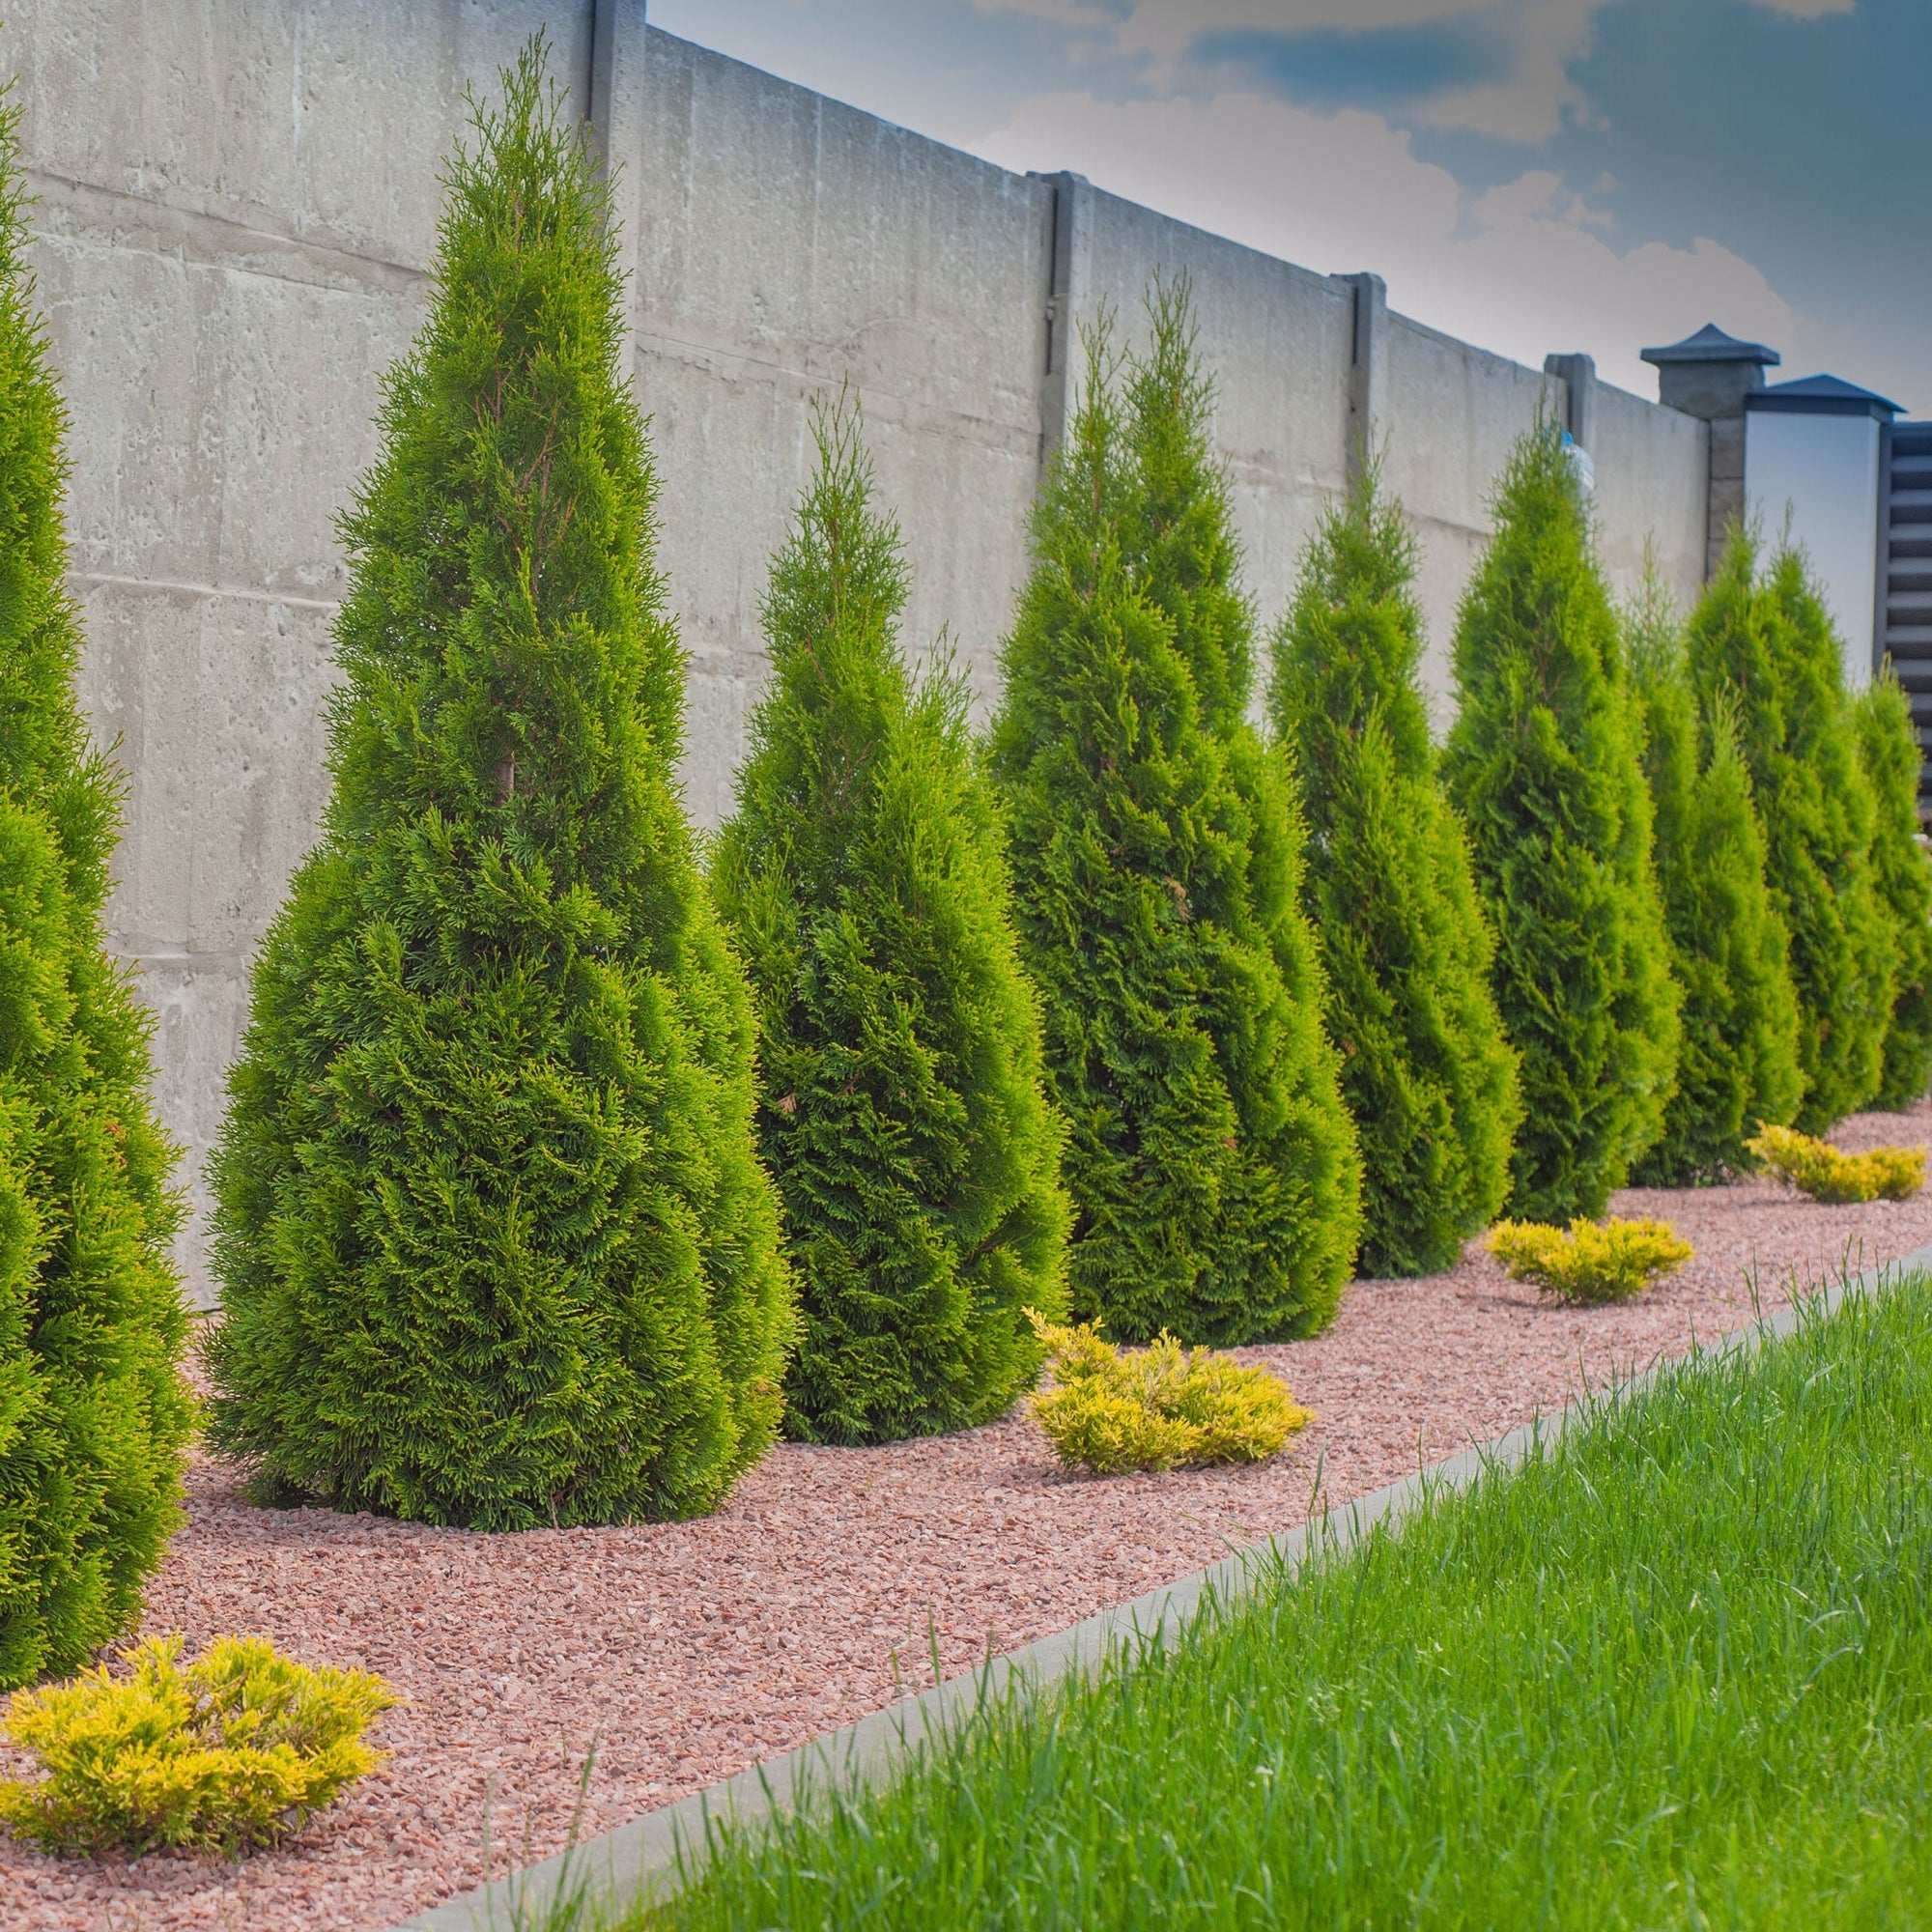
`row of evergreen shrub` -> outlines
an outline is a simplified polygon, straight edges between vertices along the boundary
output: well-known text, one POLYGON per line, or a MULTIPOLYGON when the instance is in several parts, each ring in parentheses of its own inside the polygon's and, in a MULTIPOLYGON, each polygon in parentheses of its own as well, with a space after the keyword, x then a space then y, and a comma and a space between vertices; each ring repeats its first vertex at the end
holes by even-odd
MULTIPOLYGON (((1795 557, 1761 572, 1742 538, 1684 634, 1655 602, 1620 623, 1604 584, 1576 471, 1553 430, 1525 437, 1497 490, 1494 540, 1458 617, 1459 718, 1438 758, 1422 705, 1413 539, 1370 465, 1319 528, 1273 642, 1265 739, 1250 722, 1256 637, 1184 289, 1156 290, 1142 352, 1092 338, 1078 408, 1041 488, 997 717, 978 751, 951 670, 912 677, 899 642, 906 568, 849 411, 820 416, 817 468, 762 609, 772 665, 733 817, 704 863, 676 792, 685 668, 654 556, 654 483, 641 423, 618 376, 619 295, 604 181, 531 45, 450 169, 428 322, 384 394, 384 450, 342 527, 350 557, 325 828, 264 945, 213 1175, 223 1317, 210 1343, 214 1445, 251 1465, 258 1491, 493 1529, 688 1514, 711 1507, 783 1426, 807 1439, 865 1442, 998 1414, 1038 1368, 1035 1321, 1101 1317, 1121 1339, 1241 1343, 1320 1329, 1358 1260, 1390 1274, 1440 1268, 1493 1215, 1588 1216, 1625 1178, 1700 1179, 1736 1167, 1755 1127, 1923 1091, 1932 1051, 1932 879, 1912 837, 1915 747, 1894 689, 1847 704, 1831 629, 1795 557)), ((186 1427, 165 1148, 146 1110, 142 1028, 99 928, 116 800, 75 712, 57 518, 58 417, 19 270, 14 200, 0 336, 0 509, 18 526, 0 610, 10 708, 0 718, 0 1401, 9 1471, 0 1501, 0 1677, 60 1664, 109 1636, 165 1532, 186 1427)))

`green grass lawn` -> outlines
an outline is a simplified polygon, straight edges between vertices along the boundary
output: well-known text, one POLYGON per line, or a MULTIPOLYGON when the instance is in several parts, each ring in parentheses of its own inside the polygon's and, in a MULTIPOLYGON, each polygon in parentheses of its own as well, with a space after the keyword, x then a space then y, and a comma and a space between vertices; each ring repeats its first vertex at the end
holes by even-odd
POLYGON ((1924 1926, 1932 1919, 1932 1286, 1922 1277, 1846 1304, 1758 1353, 1711 1355, 1668 1369, 1646 1394, 1606 1399, 1555 1447, 1289 1578, 1273 1576, 1234 1616, 1204 1624, 1166 1660, 995 1713, 887 1788, 732 1840, 689 1894, 631 1924, 685 1928, 1403 1926, 1924 1926))

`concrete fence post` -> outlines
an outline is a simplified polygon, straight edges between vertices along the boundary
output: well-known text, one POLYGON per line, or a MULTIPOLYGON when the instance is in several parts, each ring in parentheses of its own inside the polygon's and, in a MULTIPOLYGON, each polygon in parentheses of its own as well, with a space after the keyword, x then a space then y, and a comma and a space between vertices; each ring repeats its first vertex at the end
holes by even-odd
POLYGON ((1384 278, 1370 271, 1342 276, 1352 292, 1353 307, 1350 361, 1348 395, 1347 453, 1348 473, 1351 486, 1378 447, 1385 406, 1387 358, 1387 298, 1384 278))
POLYGON ((1042 467, 1065 434, 1071 402, 1072 368, 1078 354, 1077 308, 1091 280, 1093 189, 1082 175, 1065 172, 1047 177, 1052 192, 1049 278, 1045 315, 1045 340, 1040 403, 1042 467))
POLYGON ((1718 567, 1731 524, 1746 516, 1745 457, 1747 398, 1765 388, 1765 368, 1777 366, 1782 358, 1767 346, 1733 338, 1714 325, 1707 325, 1682 342, 1641 350, 1641 359, 1659 369, 1660 400, 1664 406, 1703 419, 1709 426, 1709 459, 1706 513, 1706 577, 1718 567))
POLYGON ((585 118, 604 161, 611 188, 611 217, 618 235, 618 265, 626 279, 624 340, 620 365, 627 378, 635 376, 643 189, 644 84, 647 36, 647 0, 591 0, 591 40, 585 118))
POLYGON ((1552 354, 1546 356, 1544 367, 1545 375, 1562 380, 1566 385, 1564 425, 1577 444, 1588 452, 1593 449, 1596 407, 1597 371, 1592 355, 1579 354, 1552 354))

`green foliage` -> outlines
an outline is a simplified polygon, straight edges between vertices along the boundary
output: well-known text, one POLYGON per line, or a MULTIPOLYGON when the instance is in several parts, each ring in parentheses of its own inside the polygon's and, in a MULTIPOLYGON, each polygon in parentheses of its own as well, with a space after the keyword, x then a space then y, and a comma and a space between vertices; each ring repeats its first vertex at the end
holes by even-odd
POLYGON ((476 110, 476 144, 450 164, 429 315, 414 351, 386 379, 383 453, 343 526, 354 576, 335 632, 344 682, 330 714, 331 796, 323 833, 264 945, 213 1176, 224 1321, 211 1346, 216 1444, 256 1465, 264 1493, 296 1487, 348 1507, 491 1529, 685 1515, 709 1508, 774 1437, 794 1318, 772 1191, 753 1141, 753 1020, 744 979, 712 910, 676 789, 683 663, 652 560, 653 483, 640 423, 616 371, 620 298, 601 176, 584 129, 546 82, 540 40, 506 76, 501 113, 476 110))
POLYGON ((1874 890, 1881 909, 1889 917, 1895 956, 1896 987, 1885 1039, 1882 1078, 1876 1099, 1882 1108, 1904 1108, 1923 1097, 1932 1079, 1932 863, 1918 839, 1918 797, 1921 753, 1907 696, 1889 668, 1855 699, 1853 712, 1861 763, 1874 800, 1871 863, 1874 890))
POLYGON ((168 1250, 182 1208, 168 1182, 175 1154, 148 1100, 150 1019, 106 951, 102 915, 120 819, 119 781, 108 759, 92 747, 72 692, 79 652, 79 617, 66 588, 66 548, 60 514, 66 424, 22 257, 25 235, 15 104, 0 99, 0 1690, 75 1667, 137 1618, 141 1590, 179 1518, 179 1483, 193 1406, 177 1374, 187 1324, 168 1250))
POLYGON ((1052 1359, 1055 1384, 1033 1398, 1030 1407, 1065 1464, 1102 1475, 1220 1463, 1264 1461, 1313 1418, 1295 1403, 1286 1383, 1265 1368, 1246 1366, 1209 1350, 1188 1350, 1164 1333, 1148 1349, 1122 1352, 1102 1339, 1096 1324, 1058 1327, 1035 1316, 1035 1327, 1052 1359))
POLYGON ((1926 1157, 1925 1148, 1884 1147, 1850 1156, 1822 1141, 1788 1128, 1770 1126, 1748 1144, 1750 1153, 1782 1182, 1827 1205, 1858 1204, 1877 1199, 1903 1200, 1911 1198, 1923 1185, 1926 1157))
POLYGON ((263 1638, 218 1638, 192 1665, 179 1665, 182 1637, 152 1638, 121 1656, 130 1674, 117 1679, 104 1664, 70 1683, 14 1694, 0 1735, 40 1759, 44 1776, 0 1783, 0 1821, 51 1852, 94 1856, 116 1851, 136 1857, 157 1848, 236 1855, 275 1841, 384 1760, 360 1741, 369 1722, 399 1700, 382 1678, 358 1670, 310 1669, 280 1656, 263 1638))
POLYGON ((1342 1092, 1362 1140, 1365 1274, 1420 1275, 1452 1265, 1464 1239, 1491 1222, 1509 1192, 1511 1146, 1521 1112, 1515 1055, 1504 1037, 1489 980, 1494 945, 1475 893, 1466 837, 1441 791, 1418 676, 1423 623, 1414 594, 1415 540, 1400 506, 1379 494, 1376 467, 1367 464, 1347 501, 1328 510, 1304 554, 1295 600, 1274 635, 1270 710, 1278 739, 1297 779, 1308 838, 1301 895, 1319 938, 1328 989, 1327 1029, 1342 1053, 1342 1092))
POLYGON ((1360 1164, 1321 1020, 1321 981, 1315 943, 1297 900, 1301 835, 1281 767, 1245 722, 1251 618, 1237 589, 1226 485, 1208 454, 1208 386, 1198 368, 1183 292, 1152 302, 1153 347, 1121 376, 1103 333, 1090 341, 1082 401, 1032 517, 1033 569, 1004 658, 1006 688, 990 753, 1009 803, 1017 911, 1024 955, 1043 993, 1048 1080, 1070 1126, 1065 1174, 1077 1213, 1069 1268, 1072 1306, 1134 1341, 1170 1329, 1187 1341, 1236 1342, 1316 1331, 1330 1320, 1354 1259, 1360 1164))
POLYGON ((761 1147, 783 1199, 804 1332, 787 1386, 787 1429, 805 1439, 859 1443, 971 1426, 1002 1412, 1037 1372, 1040 1354, 1024 1308, 1063 1311, 1067 1206, 1057 1178, 1063 1127, 1044 1097, 1037 999, 1019 963, 1001 822, 967 736, 965 685, 942 668, 914 692, 896 643, 907 581, 896 526, 871 506, 872 475, 853 418, 843 413, 818 420, 819 467, 763 604, 772 668, 738 785, 739 812, 718 840, 712 875, 722 910, 747 962, 759 1015, 764 1085, 757 1119, 761 1147))
POLYGON ((1669 945, 1651 855, 1651 813, 1611 606, 1595 555, 1581 489, 1556 431, 1546 423, 1520 440, 1497 487, 1494 540, 1463 598, 1454 649, 1461 706, 1445 751, 1444 775, 1468 829, 1478 886, 1497 937, 1493 980, 1505 1030, 1520 1055, 1524 1119, 1514 1153, 1512 1204, 1517 1214, 1541 1221, 1594 1216, 1662 1133, 1679 1051, 1678 990, 1669 974, 1669 945))
POLYGON ((1685 993, 1677 1090, 1666 1106, 1662 1138, 1635 1166, 1642 1184, 1676 1187, 1715 1179, 1750 1165, 1744 1140, 1762 1123, 1789 1123, 1799 1105, 1804 1081, 1797 1058, 1798 1009, 1789 962, 1789 937, 1767 882, 1764 836, 1738 737, 1735 704, 1728 693, 1715 693, 1702 727, 1684 658, 1682 628, 1654 579, 1628 622, 1633 696, 1644 730, 1644 764, 1655 814, 1654 853, 1671 946, 1672 974, 1685 993))
POLYGON ((1800 1017, 1798 1056, 1806 1087, 1795 1121, 1807 1131, 1820 1130, 1869 1101, 1879 1090, 1895 965, 1889 923, 1876 898, 1870 862, 1873 806, 1846 712, 1840 648, 1798 554, 1784 550, 1760 578, 1754 537, 1737 529, 1689 625, 1688 652, 1692 681, 1707 717, 1726 701, 1735 706, 1740 739, 1765 833, 1767 876, 1775 905, 1787 927, 1800 1017))
POLYGON ((1514 1278, 1529 1282, 1555 1299, 1577 1305, 1603 1305, 1631 1299, 1691 1258, 1695 1250, 1667 1224, 1649 1219, 1612 1219, 1600 1223, 1577 1218, 1564 1230, 1550 1225, 1518 1221, 1500 1222, 1490 1234, 1488 1244, 1514 1278))

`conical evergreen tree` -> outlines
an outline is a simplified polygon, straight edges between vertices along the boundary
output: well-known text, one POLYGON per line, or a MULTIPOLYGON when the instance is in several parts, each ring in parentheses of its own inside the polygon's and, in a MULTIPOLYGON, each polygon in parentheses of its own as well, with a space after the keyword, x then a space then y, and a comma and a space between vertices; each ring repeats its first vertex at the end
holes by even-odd
POLYGON ((1006 689, 990 753, 1009 803, 1022 949, 1044 996, 1048 1075, 1070 1128, 1065 1174, 1077 1213, 1068 1272, 1075 1313, 1101 1317, 1120 1340, 1145 1340, 1164 1327, 1186 1341, 1226 1344, 1314 1332, 1333 1318, 1359 1236, 1359 1157, 1321 1018, 1322 987, 1314 940, 1298 903, 1301 837, 1284 771, 1247 723, 1252 618, 1237 587, 1226 486, 1208 454, 1208 388, 1199 372, 1182 291, 1154 299, 1152 350, 1128 368, 1124 399, 1103 332, 1090 342, 1082 401, 1044 484, 1031 525, 1034 565, 1005 654, 1006 689))
POLYGON ((787 1429, 804 1439, 862 1443, 972 1426, 1002 1412, 1037 1372, 1041 1353, 1025 1310, 1063 1319, 1068 1206, 1057 1179, 1064 1128, 1043 1094, 1038 999, 1019 964, 1002 827, 967 733, 964 682, 941 669, 914 690, 895 641, 907 582, 897 527, 872 506, 873 480, 854 417, 842 411, 817 420, 819 465, 763 604, 772 670, 738 783, 739 813, 719 837, 712 873, 721 907, 748 964, 759 1015, 764 1092, 757 1119, 761 1145, 784 1204, 804 1332, 787 1386, 787 1429))
POLYGON ((1444 773, 1468 829, 1478 884, 1498 940, 1493 980, 1504 1025, 1520 1057, 1525 1118, 1513 1156, 1513 1213, 1552 1222, 1596 1214, 1659 1135, 1676 1073, 1679 993, 1668 972, 1668 943, 1651 855, 1651 814, 1609 598, 1594 554, 1581 485, 1556 430, 1544 424, 1519 441, 1497 488, 1494 540, 1463 600, 1454 651, 1462 709, 1447 742, 1444 773))
POLYGON ((22 257, 25 234, 15 105, 0 97, 0 1690, 77 1668, 137 1618, 142 1589, 179 1519, 179 1485, 193 1409, 178 1373, 187 1323, 168 1248, 182 1209, 169 1179, 176 1154, 148 1101, 150 1019, 106 951, 102 915, 120 817, 119 778, 91 745, 72 692, 79 652, 79 616, 66 589, 66 547, 60 513, 66 423, 22 257))
POLYGON ((1363 1272, 1378 1275, 1421 1275, 1452 1265, 1464 1239, 1492 1221, 1509 1192, 1511 1145, 1521 1112, 1515 1055, 1505 1039, 1489 980, 1494 945, 1476 895, 1465 834, 1441 792, 1419 678, 1423 621, 1414 594, 1415 538, 1400 506, 1380 493, 1377 466, 1366 462, 1348 498, 1328 510, 1304 554, 1295 599, 1274 635, 1270 706, 1277 736, 1300 781, 1300 807, 1309 832, 1302 898, 1319 936, 1329 993, 1328 1029, 1341 1047, 1344 1096, 1360 1131, 1363 1159, 1363 1272))
POLYGON ((1654 851, 1672 949, 1671 969, 1685 995, 1677 1090, 1666 1108, 1663 1136, 1637 1165, 1636 1178, 1647 1185, 1681 1186, 1713 1179, 1752 1165, 1743 1143, 1763 1125, 1790 1123, 1804 1086, 1797 1056, 1798 1009, 1790 970, 1788 935, 1766 884, 1765 846, 1728 694, 1718 694, 1702 730, 1684 658, 1683 628, 1654 578, 1626 624, 1633 691, 1644 730, 1644 760, 1655 814, 1654 851))
POLYGON ((1932 1079, 1932 864, 1918 840, 1918 794, 1921 754, 1907 697, 1889 668, 1859 696, 1853 710, 1861 765, 1873 795, 1874 812, 1871 863, 1875 890, 1882 909, 1889 914, 1896 963, 1896 985, 1884 1049, 1883 1070, 1877 1104, 1901 1109, 1923 1097, 1932 1079))
POLYGON ((414 351, 386 379, 383 452, 343 526, 354 573, 336 633, 344 683, 329 717, 333 787, 323 835, 266 940, 213 1176, 224 1320, 211 1350, 217 1445, 258 1465, 258 1482, 416 1519, 495 1529, 682 1515, 707 1509, 774 1437, 794 1318, 772 1188, 754 1153, 751 1002, 705 889, 676 790, 683 664, 652 560, 653 483, 639 417, 616 372, 620 295, 601 178, 584 133, 545 80, 540 38, 505 77, 501 111, 475 110, 475 143, 449 166, 430 312, 414 351))
POLYGON ((1806 1132, 1822 1132, 1878 1093, 1896 964, 1888 922, 1875 897, 1869 858, 1874 810, 1846 708, 1839 647, 1796 552, 1782 552, 1760 581, 1755 538, 1736 529, 1690 622, 1687 647, 1693 684, 1706 716, 1728 695, 1765 834, 1767 878, 1789 935, 1791 967, 1800 1011, 1799 1056, 1805 1086, 1795 1124, 1806 1132))

